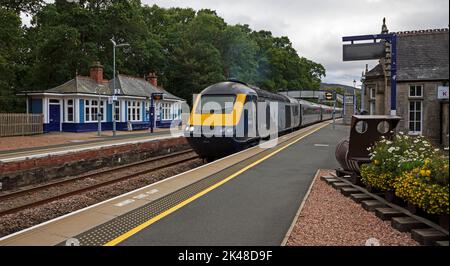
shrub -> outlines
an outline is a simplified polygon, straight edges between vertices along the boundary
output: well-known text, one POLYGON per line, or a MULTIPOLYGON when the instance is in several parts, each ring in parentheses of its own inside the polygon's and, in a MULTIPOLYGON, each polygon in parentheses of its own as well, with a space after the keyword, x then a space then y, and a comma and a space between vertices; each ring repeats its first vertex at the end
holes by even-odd
POLYGON ((392 141, 384 139, 376 143, 373 147, 369 149, 370 153, 371 163, 362 165, 361 170, 361 176, 363 183, 384 191, 394 191, 397 196, 421 208, 431 214, 438 214, 449 213, 449 187, 448 158, 443 155, 439 150, 434 148, 427 140, 420 136, 416 137, 410 137, 405 135, 400 132, 392 141))
POLYGON ((415 168, 410 171, 406 171, 396 178, 394 184, 395 190, 395 194, 399 197, 415 205, 431 214, 449 214, 449 186, 448 161, 444 157, 440 158, 426 159, 421 167, 415 168))

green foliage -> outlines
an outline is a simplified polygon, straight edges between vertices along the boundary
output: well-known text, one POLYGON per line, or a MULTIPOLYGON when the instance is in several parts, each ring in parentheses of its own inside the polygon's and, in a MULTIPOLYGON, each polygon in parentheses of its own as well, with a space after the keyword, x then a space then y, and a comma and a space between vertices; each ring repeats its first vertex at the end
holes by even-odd
POLYGON ((44 1, 42 0, 0 0, 0 7, 1 7, 9 11, 11 11, 17 14, 21 12, 33 13, 37 12, 42 5, 44 1))
POLYGON ((15 94, 19 92, 19 88, 21 82, 18 74, 21 72, 21 58, 23 31, 21 27, 21 22, 18 14, 11 10, 0 8, 0 89, 0 109, 4 112, 13 112, 20 110, 21 104, 18 100, 15 94))
MULTIPOLYGON (((140 0, 87 0, 73 1, 57 0, 52 3, 37 1, 4 1, 7 5, 1 8, 0 51, 0 94, 5 99, 16 99, 15 95, 22 90, 44 90, 61 84, 74 77, 75 73, 87 76, 91 62, 98 60, 105 66, 105 78, 112 79, 112 45, 110 40, 113 36, 118 43, 128 42, 131 46, 118 48, 116 52, 116 68, 121 73, 141 77, 151 72, 157 72, 159 82, 173 93, 190 101, 192 93, 198 93, 207 86, 231 77, 274 91, 284 88, 318 88, 325 73, 323 66, 298 55, 288 37, 274 37, 270 31, 255 32, 246 25, 229 25, 213 11, 207 9, 196 11, 189 8, 173 8, 167 9, 156 6, 142 5, 140 0), (18 12, 28 12, 32 17, 31 26, 21 26, 18 12)), ((11 104, 1 104, 0 111, 11 110, 11 104)))
POLYGON ((448 195, 449 191, 449 185, 448 158, 438 149, 434 149, 429 141, 420 136, 412 138, 401 133, 394 137, 392 141, 384 139, 376 143, 374 147, 370 149, 372 163, 362 165, 361 170, 362 181, 366 184, 384 191, 394 191, 397 196, 419 207, 431 214, 438 214, 449 213, 448 195))

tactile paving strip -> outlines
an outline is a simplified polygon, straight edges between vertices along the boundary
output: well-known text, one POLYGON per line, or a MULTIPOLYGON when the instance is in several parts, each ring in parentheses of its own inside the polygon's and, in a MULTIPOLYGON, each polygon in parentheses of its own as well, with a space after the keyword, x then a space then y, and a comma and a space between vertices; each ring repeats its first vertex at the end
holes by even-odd
MULTIPOLYGON (((103 245, 121 235, 142 224, 165 211, 173 207, 196 194, 226 178, 231 174, 251 163, 263 157, 272 151, 272 149, 268 149, 268 150, 258 154, 255 156, 244 161, 231 166, 220 172, 212 175, 196 182, 186 187, 180 189, 168 195, 147 204, 98 226, 93 228, 74 237, 81 246, 94 246, 103 245)), ((58 244, 61 245, 66 245, 66 242, 58 244)))
MULTIPOLYGON (((96 246, 103 245, 151 219, 156 216, 211 186, 226 178, 240 169, 262 158, 273 151, 272 147, 248 159, 228 167, 224 170, 196 182, 186 187, 180 189, 168 195, 138 208, 123 215, 115 218, 103 224, 97 226, 72 238, 71 240, 75 239, 77 243, 82 246, 96 246)), ((290 140, 275 148, 280 148, 296 140, 299 137, 296 137, 290 140)), ((58 245, 66 245, 66 242, 63 242, 58 245)))

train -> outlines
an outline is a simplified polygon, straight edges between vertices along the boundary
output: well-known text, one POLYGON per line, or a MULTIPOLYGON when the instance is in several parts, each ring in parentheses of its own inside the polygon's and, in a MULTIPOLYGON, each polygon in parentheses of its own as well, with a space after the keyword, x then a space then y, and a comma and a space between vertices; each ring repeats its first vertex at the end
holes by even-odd
POLYGON ((188 122, 183 132, 191 147, 198 153, 201 158, 211 161, 256 145, 262 141, 294 131, 300 128, 333 118, 333 110, 336 118, 342 117, 342 108, 336 108, 290 97, 285 95, 270 92, 238 80, 228 80, 211 85, 203 90, 194 101, 188 122))

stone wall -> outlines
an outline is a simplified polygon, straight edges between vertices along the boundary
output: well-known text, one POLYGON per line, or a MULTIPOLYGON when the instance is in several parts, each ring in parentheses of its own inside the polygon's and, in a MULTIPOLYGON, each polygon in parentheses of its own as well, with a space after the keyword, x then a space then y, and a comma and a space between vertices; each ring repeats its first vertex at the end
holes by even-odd
POLYGON ((439 143, 440 135, 439 137, 440 127, 440 104, 437 98, 437 87, 442 84, 439 82, 410 82, 406 83, 397 83, 397 115, 403 117, 398 126, 398 130, 405 132, 409 132, 409 124, 408 126, 409 118, 409 100, 418 100, 422 101, 422 135, 428 138, 434 142, 439 143), (419 97, 409 98, 409 85, 423 85, 423 97, 419 97))
POLYGON ((442 143, 443 147, 449 147, 449 103, 448 101, 441 103, 442 111, 442 143))
MULTIPOLYGON (((422 116, 422 135, 428 138, 436 144, 439 144, 440 138, 442 138, 444 146, 448 146, 448 137, 444 137, 448 135, 448 104, 442 103, 442 121, 440 117, 441 104, 437 99, 437 90, 438 86, 442 85, 442 81, 421 81, 417 82, 397 82, 397 115, 402 117, 397 128, 397 131, 409 132, 409 102, 412 98, 409 97, 409 85, 423 85, 423 97, 413 98, 416 100, 421 100, 423 109, 422 116), (440 127, 442 126, 443 136, 440 136, 440 127)), ((376 88, 375 103, 375 115, 390 115, 390 86, 386 87, 382 78, 378 79, 372 79, 365 82, 366 93, 365 102, 365 107, 367 111, 369 111, 370 101, 370 95, 369 88, 376 88)))
POLYGON ((184 137, 175 138, 151 141, 147 142, 106 147, 78 152, 72 152, 64 154, 37 158, 14 162, 0 163, 0 175, 1 191, 8 190, 24 186, 69 176, 73 176, 104 167, 110 167, 134 162, 152 157, 166 154, 172 152, 189 148, 189 145, 184 137))

